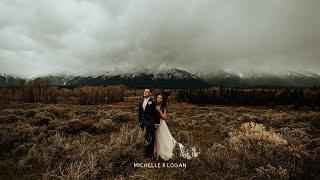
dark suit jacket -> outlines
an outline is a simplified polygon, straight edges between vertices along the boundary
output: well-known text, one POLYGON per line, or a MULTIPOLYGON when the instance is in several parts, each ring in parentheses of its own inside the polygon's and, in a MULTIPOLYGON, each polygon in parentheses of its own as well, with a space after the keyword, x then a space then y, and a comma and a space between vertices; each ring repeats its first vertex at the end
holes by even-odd
POLYGON ((157 124, 160 124, 160 115, 156 109, 156 101, 151 98, 150 98, 148 102, 147 103, 145 110, 143 110, 143 106, 144 98, 141 103, 140 101, 139 104, 139 125, 143 130, 144 126, 151 127, 149 126, 154 127, 156 123, 157 124))

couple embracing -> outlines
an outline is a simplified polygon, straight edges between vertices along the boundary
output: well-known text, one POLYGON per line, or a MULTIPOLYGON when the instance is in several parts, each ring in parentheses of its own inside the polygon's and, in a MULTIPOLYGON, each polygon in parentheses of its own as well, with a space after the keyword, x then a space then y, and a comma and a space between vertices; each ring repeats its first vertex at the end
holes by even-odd
POLYGON ((170 160, 173 156, 173 150, 176 145, 178 145, 180 149, 180 154, 182 157, 190 159, 191 157, 195 157, 198 155, 196 152, 188 153, 187 152, 182 144, 176 141, 172 136, 166 123, 168 111, 167 110, 167 98, 164 93, 161 93, 156 96, 156 100, 152 99, 152 89, 149 88, 144 90, 143 98, 144 96, 143 102, 139 102, 139 124, 140 128, 144 131, 145 142, 145 146, 144 153, 145 158, 158 159, 160 158, 165 161, 170 160))

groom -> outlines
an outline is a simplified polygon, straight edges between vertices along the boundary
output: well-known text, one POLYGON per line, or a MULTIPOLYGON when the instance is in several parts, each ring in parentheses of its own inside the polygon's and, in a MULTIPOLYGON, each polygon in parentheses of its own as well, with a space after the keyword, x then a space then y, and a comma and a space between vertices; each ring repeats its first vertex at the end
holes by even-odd
POLYGON ((144 154, 145 158, 153 158, 153 153, 155 138, 155 128, 159 127, 160 122, 160 118, 158 112, 157 114, 156 105, 156 101, 151 98, 152 92, 153 91, 149 88, 148 88, 144 90, 144 100, 141 102, 139 102, 139 125, 142 130, 145 130, 145 136, 144 134, 145 140, 145 145, 144 154))

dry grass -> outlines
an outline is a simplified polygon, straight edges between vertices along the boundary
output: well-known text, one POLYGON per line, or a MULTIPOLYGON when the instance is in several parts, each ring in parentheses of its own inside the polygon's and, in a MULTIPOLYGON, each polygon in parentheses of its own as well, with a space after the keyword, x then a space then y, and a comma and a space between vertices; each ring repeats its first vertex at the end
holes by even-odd
POLYGON ((208 179, 215 178, 224 179, 245 178, 274 179, 305 178, 314 179, 319 176, 320 132, 319 126, 320 112, 305 110, 295 110, 285 107, 277 107, 273 108, 246 106, 206 106, 192 105, 184 103, 170 102, 168 108, 170 113, 167 122, 169 128, 173 136, 180 142, 187 146, 192 145, 200 148, 201 154, 197 158, 190 160, 183 159, 177 156, 168 162, 187 162, 187 168, 171 169, 165 168, 155 169, 141 168, 143 169, 133 168, 133 162, 145 162, 143 155, 143 136, 137 125, 137 101, 131 101, 112 104, 93 105, 39 104, 8 103, 0 105, 0 139, 1 157, 4 161, 0 164, 2 169, 0 177, 9 177, 16 176, 16 172, 21 172, 20 178, 32 175, 37 178, 72 179, 98 179, 103 178, 120 179, 124 178, 135 179, 188 179, 199 178, 208 179))

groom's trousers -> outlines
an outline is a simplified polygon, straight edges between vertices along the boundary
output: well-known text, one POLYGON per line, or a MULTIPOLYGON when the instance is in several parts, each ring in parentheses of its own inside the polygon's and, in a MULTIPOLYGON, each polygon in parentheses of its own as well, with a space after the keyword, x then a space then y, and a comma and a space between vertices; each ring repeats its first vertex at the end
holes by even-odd
POLYGON ((144 127, 146 128, 145 131, 145 141, 146 139, 145 144, 144 155, 147 156, 152 156, 153 154, 155 139, 155 129, 154 125, 152 126, 148 125, 144 127))

